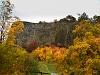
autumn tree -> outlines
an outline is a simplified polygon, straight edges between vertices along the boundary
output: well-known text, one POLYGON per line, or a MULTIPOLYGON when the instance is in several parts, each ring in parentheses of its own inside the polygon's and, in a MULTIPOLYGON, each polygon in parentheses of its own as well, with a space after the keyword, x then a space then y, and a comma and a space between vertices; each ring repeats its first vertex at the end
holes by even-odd
POLYGON ((74 40, 74 45, 69 47, 68 52, 66 56, 66 63, 67 61, 66 66, 67 64, 66 69, 66 73, 69 75, 99 75, 100 73, 99 67, 100 67, 99 65, 97 67, 97 63, 98 64, 100 64, 99 62, 100 60, 100 27, 99 23, 98 25, 93 25, 89 22, 85 21, 83 23, 82 21, 78 27, 77 25, 75 30, 73 30, 73 33, 77 34, 77 36, 74 40))
POLYGON ((22 30, 24 26, 23 22, 19 21, 16 21, 12 23, 11 28, 9 28, 8 37, 6 41, 7 44, 17 44, 17 39, 15 35, 19 34, 20 33, 24 31, 22 30))
POLYGON ((16 45, 15 43, 15 39, 16 39, 15 35, 23 31, 22 30, 22 29, 24 25, 23 26, 23 22, 17 20, 16 22, 10 23, 11 17, 10 15, 12 10, 13 6, 10 2, 9 0, 5 0, 7 1, 3 1, 2 10, 0 16, 1 18, 0 19, 1 23, 0 23, 2 31, 1 29, 1 36, 0 34, 1 38, 1 42, 3 43, 0 43, 0 74, 3 75, 23 75, 25 72, 24 63, 27 56, 27 52, 23 49, 20 47, 14 45, 16 45))
POLYGON ((20 48, 16 47, 18 48, 16 48, 10 45, 10 46, 5 44, 5 43, 1 44, 0 45, 0 74, 3 75, 13 75, 11 74, 15 75, 19 75, 17 74, 22 75, 23 74, 25 70, 24 65, 24 60, 25 62, 27 55, 27 53, 24 49, 20 48))
POLYGON ((100 24, 94 25, 92 23, 88 21, 83 21, 78 24, 80 25, 76 25, 76 29, 72 31, 74 32, 72 33, 75 33, 78 38, 80 38, 80 40, 84 41, 83 40, 86 35, 86 33, 91 33, 91 35, 93 35, 95 37, 99 37, 100 34, 99 29, 100 28, 99 25, 100 24))
POLYGON ((0 13, 0 20, 1 24, 0 22, 1 29, 0 27, 1 31, 0 29, 1 33, 0 37, 2 43, 3 42, 4 42, 5 39, 7 39, 7 33, 9 29, 8 29, 11 25, 10 24, 12 16, 11 17, 12 11, 12 10, 14 7, 14 5, 9 2, 11 1, 7 0, 6 1, 2 1, 2 3, 0 13))
POLYGON ((66 63, 65 56, 66 58, 67 49, 65 48, 54 47, 52 46, 53 47, 48 47, 38 48, 31 52, 30 55, 31 56, 36 60, 48 62, 46 63, 52 63, 58 71, 59 73, 65 71, 66 70, 65 67, 66 63))
POLYGON ((29 52, 31 52, 37 48, 37 43, 34 41, 32 41, 29 45, 26 50, 29 52))

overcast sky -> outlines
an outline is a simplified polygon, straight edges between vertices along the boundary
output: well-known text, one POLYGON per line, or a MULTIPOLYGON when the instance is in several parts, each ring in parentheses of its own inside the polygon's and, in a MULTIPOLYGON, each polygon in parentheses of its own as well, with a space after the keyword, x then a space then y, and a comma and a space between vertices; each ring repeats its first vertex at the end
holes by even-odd
POLYGON ((66 17, 68 15, 74 15, 72 16, 77 17, 78 12, 79 14, 83 14, 81 13, 86 12, 89 17, 96 15, 100 15, 100 0, 10 0, 13 5, 14 3, 15 7, 13 10, 13 15, 15 15, 19 17, 21 17, 19 18, 23 21, 35 22, 44 21, 49 22, 54 20, 55 19, 59 20, 60 19, 66 17))

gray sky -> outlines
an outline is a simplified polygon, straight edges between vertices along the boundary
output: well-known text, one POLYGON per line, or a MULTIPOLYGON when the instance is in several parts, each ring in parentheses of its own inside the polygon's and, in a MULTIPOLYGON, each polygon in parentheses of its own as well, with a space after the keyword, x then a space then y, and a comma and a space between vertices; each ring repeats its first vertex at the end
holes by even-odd
POLYGON ((60 19, 66 17, 68 15, 74 15, 72 16, 77 17, 77 13, 83 14, 81 13, 86 12, 89 17, 96 15, 100 15, 100 0, 10 0, 13 5, 14 3, 15 7, 13 10, 13 15, 20 17, 21 20, 24 21, 35 22, 44 21, 49 22, 54 20, 55 19, 59 20, 60 19))

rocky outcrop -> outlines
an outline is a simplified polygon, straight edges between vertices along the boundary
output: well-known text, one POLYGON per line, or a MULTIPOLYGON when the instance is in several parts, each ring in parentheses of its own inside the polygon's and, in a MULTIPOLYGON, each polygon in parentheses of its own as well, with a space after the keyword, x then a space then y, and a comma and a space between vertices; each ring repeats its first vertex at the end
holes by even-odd
POLYGON ((50 43, 54 41, 53 40, 48 39, 51 38, 52 34, 51 33, 53 29, 54 31, 54 29, 51 25, 51 23, 33 23, 27 22, 23 22, 24 24, 23 32, 17 35, 17 43, 20 44, 22 43, 20 42, 24 42, 28 44, 32 41, 33 41, 33 40, 37 42, 39 46, 42 44, 44 45, 44 43, 50 43), (51 42, 49 42, 49 41, 50 41, 51 42))
POLYGON ((32 40, 36 41, 38 46, 43 46, 47 44, 52 44, 50 43, 56 44, 62 40, 62 38, 61 38, 57 40, 56 41, 56 37, 65 37, 64 42, 64 43, 69 45, 72 44, 73 37, 72 32, 72 31, 75 27, 75 26, 74 22, 70 23, 62 22, 57 22, 45 23, 47 22, 33 23, 23 21, 25 22, 23 22, 24 24, 23 32, 17 35, 17 42, 20 46, 23 41, 24 43, 28 44, 32 41, 34 41, 32 40), (62 36, 60 36, 60 33, 62 33, 57 31, 61 30, 63 29, 64 33, 64 35, 62 36))

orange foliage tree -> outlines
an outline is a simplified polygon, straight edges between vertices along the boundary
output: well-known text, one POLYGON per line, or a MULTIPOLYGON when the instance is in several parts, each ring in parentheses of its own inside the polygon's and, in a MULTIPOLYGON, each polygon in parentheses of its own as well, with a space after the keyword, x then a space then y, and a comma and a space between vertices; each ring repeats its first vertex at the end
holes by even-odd
POLYGON ((55 67, 61 72, 63 67, 64 70, 64 63, 63 65, 64 59, 66 56, 67 49, 66 48, 52 47, 45 47, 43 48, 38 48, 33 51, 30 55, 34 57, 34 59, 42 61, 45 61, 49 63, 54 63, 55 67))

